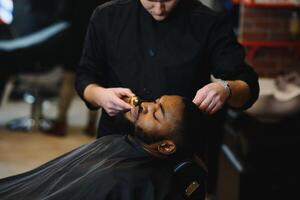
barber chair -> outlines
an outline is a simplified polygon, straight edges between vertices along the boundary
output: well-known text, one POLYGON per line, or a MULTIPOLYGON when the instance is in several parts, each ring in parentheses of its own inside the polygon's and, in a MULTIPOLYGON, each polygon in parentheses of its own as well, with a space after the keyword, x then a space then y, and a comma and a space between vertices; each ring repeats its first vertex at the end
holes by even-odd
POLYGON ((274 200, 291 199, 300 199, 300 195, 298 191, 299 185, 298 181, 300 173, 299 174, 300 165, 298 161, 300 149, 299 143, 300 141, 300 112, 291 115, 275 121, 262 121, 245 112, 240 112, 229 110, 225 128, 225 132, 220 159, 218 186, 217 194, 219 199, 224 200, 263 200, 270 199, 274 200))
POLYGON ((11 24, 2 24, 0 31, 0 55, 1 59, 0 64, 0 75, 6 79, 22 73, 31 74, 37 77, 30 80, 28 91, 24 96, 25 101, 31 104, 31 116, 13 121, 8 124, 8 128, 16 130, 36 130, 40 128, 47 128, 50 122, 43 118, 42 113, 42 104, 48 89, 47 85, 43 85, 37 80, 45 74, 52 70, 54 66, 61 64, 63 57, 62 55, 64 51, 65 41, 68 35, 69 27, 69 22, 63 19, 65 1, 59 0, 49 0, 45 1, 33 0, 21 0, 17 1, 13 1, 13 20, 11 24))
POLYGON ((11 121, 7 124, 7 128, 14 130, 31 131, 36 131, 40 129, 42 130, 46 130, 52 127, 52 121, 48 119, 44 116, 43 110, 48 100, 57 95, 59 84, 58 84, 61 78, 62 72, 61 68, 58 67, 50 70, 50 72, 34 74, 26 74, 18 75, 16 82, 20 82, 21 86, 17 87, 21 94, 23 101, 31 105, 31 109, 30 116, 26 117, 19 118, 11 121))
POLYGON ((174 171, 173 189, 173 193, 177 197, 173 197, 171 193, 168 199, 176 200, 179 194, 181 195, 180 199, 193 200, 205 200, 206 192, 207 186, 206 188, 207 176, 207 170, 205 165, 201 159, 197 156, 196 155, 192 158, 191 158, 184 160, 175 166, 174 171))

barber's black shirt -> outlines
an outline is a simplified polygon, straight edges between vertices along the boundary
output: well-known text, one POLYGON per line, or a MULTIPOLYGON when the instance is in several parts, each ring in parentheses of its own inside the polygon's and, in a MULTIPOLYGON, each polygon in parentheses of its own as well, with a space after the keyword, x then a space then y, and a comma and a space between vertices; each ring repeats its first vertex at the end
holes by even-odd
MULTIPOLYGON (((98 7, 92 16, 86 37, 81 63, 77 71, 76 88, 79 94, 83 99, 83 92, 87 85, 96 83, 104 87, 122 87, 129 88, 142 99, 153 100, 165 94, 186 96, 192 100, 198 89, 209 83, 211 73, 214 77, 228 80, 243 80, 249 84, 252 96, 244 108, 251 106, 258 97, 258 88, 257 75, 252 68, 244 62, 245 55, 243 47, 238 43, 229 22, 226 17, 211 10, 196 0, 181 0, 168 18, 162 21, 156 21, 141 4, 139 0, 115 0, 98 7)), ((100 124, 103 134, 109 134, 117 132, 113 130, 114 122, 104 111, 100 124)), ((87 101, 88 107, 93 108, 87 101)))

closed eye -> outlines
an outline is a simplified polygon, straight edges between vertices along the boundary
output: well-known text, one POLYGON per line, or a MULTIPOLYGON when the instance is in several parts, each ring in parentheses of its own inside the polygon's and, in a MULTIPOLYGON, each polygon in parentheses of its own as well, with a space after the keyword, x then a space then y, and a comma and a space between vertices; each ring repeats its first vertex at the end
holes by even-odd
POLYGON ((163 106, 159 101, 161 99, 158 99, 154 102, 157 104, 159 104, 159 108, 161 109, 159 109, 163 117, 164 117, 165 113, 165 110, 163 106))
POLYGON ((153 112, 153 118, 157 121, 159 121, 157 117, 156 116, 156 112, 153 112))

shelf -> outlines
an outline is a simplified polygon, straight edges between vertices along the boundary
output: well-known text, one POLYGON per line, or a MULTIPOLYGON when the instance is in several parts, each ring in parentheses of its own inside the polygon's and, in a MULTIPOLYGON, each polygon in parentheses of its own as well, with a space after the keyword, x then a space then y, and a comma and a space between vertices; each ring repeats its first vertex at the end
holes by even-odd
POLYGON ((237 4, 241 3, 247 6, 248 7, 257 7, 274 8, 300 8, 300 4, 292 3, 258 3, 254 1, 256 0, 233 0, 231 1, 235 4, 237 4))
POLYGON ((249 41, 241 40, 240 43, 246 46, 257 46, 274 47, 300 47, 300 41, 249 41))
POLYGON ((294 49, 297 55, 300 55, 300 41, 249 41, 241 40, 240 43, 242 45, 245 47, 249 48, 249 52, 247 54, 247 58, 251 60, 253 60, 255 56, 258 49, 261 48, 265 47, 274 48, 290 48, 294 49))

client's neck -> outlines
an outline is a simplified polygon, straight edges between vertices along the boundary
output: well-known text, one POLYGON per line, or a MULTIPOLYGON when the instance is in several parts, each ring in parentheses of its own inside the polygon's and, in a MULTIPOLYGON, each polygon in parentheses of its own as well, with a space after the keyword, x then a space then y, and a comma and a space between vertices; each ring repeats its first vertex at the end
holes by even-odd
POLYGON ((146 152, 150 155, 154 157, 162 159, 165 159, 172 156, 170 155, 165 155, 159 152, 157 148, 157 144, 147 144, 138 138, 134 136, 129 134, 128 136, 129 140, 130 140, 135 143, 141 146, 144 150, 146 152))
POLYGON ((161 159, 165 159, 169 157, 171 156, 169 155, 165 155, 159 152, 157 148, 157 145, 155 144, 149 144, 151 145, 144 143, 142 143, 142 146, 144 150, 148 153, 153 156, 161 159))

